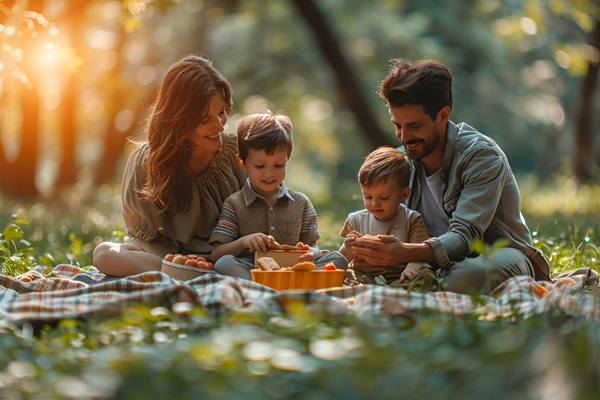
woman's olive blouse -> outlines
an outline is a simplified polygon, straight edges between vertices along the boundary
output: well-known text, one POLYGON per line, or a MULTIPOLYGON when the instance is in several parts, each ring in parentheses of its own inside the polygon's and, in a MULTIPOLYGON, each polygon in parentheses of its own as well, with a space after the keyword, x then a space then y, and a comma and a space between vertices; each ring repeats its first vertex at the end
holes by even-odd
POLYGON ((160 242, 172 253, 192 253, 204 256, 209 259, 213 246, 207 242, 220 217, 223 200, 243 187, 246 177, 245 171, 240 168, 236 159, 237 149, 237 136, 229 133, 221 133, 222 147, 204 173, 197 175, 188 170, 184 172, 192 189, 192 197, 188 211, 184 212, 159 214, 157 206, 141 200, 139 194, 146 181, 145 164, 149 146, 146 142, 131 153, 125 169, 122 185, 123 216, 128 236, 150 242, 160 242))

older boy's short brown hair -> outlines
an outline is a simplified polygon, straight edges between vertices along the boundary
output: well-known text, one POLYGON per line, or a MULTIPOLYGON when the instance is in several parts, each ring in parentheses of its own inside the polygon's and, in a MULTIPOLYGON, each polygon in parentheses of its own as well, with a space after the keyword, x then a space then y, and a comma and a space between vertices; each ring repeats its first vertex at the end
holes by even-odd
POLYGON ((401 188, 408 186, 409 181, 410 167, 409 163, 404 154, 398 149, 388 146, 383 146, 377 148, 367 156, 359 171, 358 176, 359 183, 366 188, 371 188, 376 185, 381 185, 386 183, 391 179, 398 179, 401 188))
POLYGON ((288 157, 292 155, 293 145, 292 131, 293 129, 291 119, 283 114, 268 112, 262 113, 252 114, 242 118, 238 122, 237 134, 238 138, 238 152, 241 159, 245 162, 248 156, 249 150, 264 150, 266 154, 271 155, 278 149, 283 149, 287 151, 288 157))

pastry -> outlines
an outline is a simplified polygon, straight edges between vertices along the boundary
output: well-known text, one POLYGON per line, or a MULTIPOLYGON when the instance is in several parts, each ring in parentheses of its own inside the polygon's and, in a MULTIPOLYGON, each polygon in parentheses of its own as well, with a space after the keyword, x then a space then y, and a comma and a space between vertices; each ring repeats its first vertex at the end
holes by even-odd
POLYGON ((289 268, 289 270, 298 271, 311 271, 315 269, 316 265, 311 262, 305 261, 297 264, 289 268))
POLYGON ((308 245, 306 245, 302 242, 298 242, 296 245, 280 244, 274 239, 272 239, 268 246, 269 250, 307 250, 308 245))
POLYGON ((266 271, 270 271, 281 270, 281 268, 273 258, 269 257, 261 257, 256 260, 256 266, 258 266, 261 270, 266 271))

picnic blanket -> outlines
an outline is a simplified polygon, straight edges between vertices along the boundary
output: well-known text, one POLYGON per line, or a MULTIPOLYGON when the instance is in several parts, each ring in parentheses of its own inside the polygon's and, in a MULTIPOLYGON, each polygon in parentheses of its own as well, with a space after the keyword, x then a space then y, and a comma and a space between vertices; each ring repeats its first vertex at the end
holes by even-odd
POLYGON ((59 265, 55 270, 56 277, 47 278, 33 271, 17 278, 0 275, 0 325, 10 323, 19 325, 28 322, 53 321, 65 318, 107 317, 120 315, 125 310, 139 305, 172 308, 179 302, 202 306, 212 317, 220 317, 239 310, 256 308, 285 313, 291 305, 301 302, 312 312, 338 317, 352 313, 365 318, 375 315, 395 316, 410 315, 412 311, 429 309, 442 313, 456 315, 476 314, 483 319, 495 319, 519 314, 526 318, 552 310, 558 310, 568 315, 579 316, 600 322, 600 309, 597 296, 598 274, 587 267, 558 277, 552 282, 537 282, 529 277, 517 277, 509 279, 490 296, 475 297, 448 292, 416 293, 405 289, 376 285, 348 286, 318 290, 294 290, 278 291, 254 282, 215 274, 206 275, 184 282, 172 278, 162 272, 149 272, 124 278, 102 281, 99 271, 85 271, 75 266, 59 265), (86 274, 93 282, 101 282, 91 285, 72 278, 86 274))

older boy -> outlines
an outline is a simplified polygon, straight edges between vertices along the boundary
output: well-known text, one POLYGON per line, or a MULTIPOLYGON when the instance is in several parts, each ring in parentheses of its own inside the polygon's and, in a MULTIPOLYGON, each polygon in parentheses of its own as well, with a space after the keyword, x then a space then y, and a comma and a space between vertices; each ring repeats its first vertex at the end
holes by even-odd
POLYGON ((349 260, 353 260, 351 264, 357 275, 365 275, 370 278, 380 274, 388 281, 396 280, 400 282, 413 279, 418 273, 421 267, 416 263, 398 263, 391 265, 372 265, 363 260, 354 257, 352 250, 356 245, 356 240, 367 235, 392 235, 402 242, 421 243, 429 237, 423 218, 418 212, 409 209, 401 203, 408 198, 410 191, 408 183, 410 172, 410 164, 402 152, 392 147, 384 146, 376 149, 367 156, 358 173, 358 178, 362 193, 365 209, 360 211, 349 214, 340 235, 346 238, 340 249, 341 253, 349 260))
POLYGON ((300 256, 300 261, 313 261, 319 269, 331 262, 339 269, 347 269, 347 260, 337 251, 322 254, 316 244, 319 237, 317 215, 309 199, 302 193, 286 188, 284 181, 288 162, 293 151, 292 124, 287 116, 269 112, 258 114, 253 114, 241 119, 238 125, 238 164, 247 172, 248 178, 242 190, 228 197, 224 202, 220 219, 208 242, 215 243, 211 256, 217 273, 252 280, 251 271, 254 267, 252 251, 266 251, 272 236, 278 243, 293 245, 302 242, 308 245, 311 251, 300 256))

